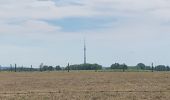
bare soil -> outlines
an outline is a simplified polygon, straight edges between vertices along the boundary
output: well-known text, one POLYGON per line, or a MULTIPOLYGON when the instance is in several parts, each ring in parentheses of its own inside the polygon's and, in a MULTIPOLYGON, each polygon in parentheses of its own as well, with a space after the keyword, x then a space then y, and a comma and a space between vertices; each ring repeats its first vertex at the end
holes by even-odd
POLYGON ((19 73, 5 72, 0 72, 0 100, 170 100, 170 72, 157 72, 151 73, 153 72, 69 72, 71 73, 63 72, 23 72, 19 73))

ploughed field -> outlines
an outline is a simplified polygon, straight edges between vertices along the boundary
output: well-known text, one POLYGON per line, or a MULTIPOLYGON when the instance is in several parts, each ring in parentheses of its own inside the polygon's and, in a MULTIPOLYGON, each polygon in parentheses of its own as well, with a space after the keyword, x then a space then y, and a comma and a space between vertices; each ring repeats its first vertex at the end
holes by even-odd
POLYGON ((110 72, 84 72, 69 72, 71 73, 63 72, 23 72, 19 73, 7 72, 0 72, 0 100, 170 100, 170 73, 166 72, 110 72))

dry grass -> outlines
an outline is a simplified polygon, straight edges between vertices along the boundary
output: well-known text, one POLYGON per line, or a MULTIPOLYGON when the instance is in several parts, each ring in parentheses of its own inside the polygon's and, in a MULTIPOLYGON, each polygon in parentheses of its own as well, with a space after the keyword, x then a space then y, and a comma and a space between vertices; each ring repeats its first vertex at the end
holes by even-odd
POLYGON ((170 100, 170 73, 160 72, 148 73, 150 72, 125 72, 127 73, 119 72, 69 72, 71 73, 63 72, 45 72, 41 73, 37 72, 29 73, 18 73, 0 72, 0 99, 3 100, 170 100))

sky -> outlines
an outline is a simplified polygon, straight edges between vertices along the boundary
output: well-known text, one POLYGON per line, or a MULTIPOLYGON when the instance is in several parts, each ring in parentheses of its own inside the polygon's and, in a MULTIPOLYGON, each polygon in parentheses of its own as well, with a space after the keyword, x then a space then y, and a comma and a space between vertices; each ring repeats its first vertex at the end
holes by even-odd
POLYGON ((79 64, 83 63, 83 52, 84 38, 86 39, 87 51, 87 63, 97 63, 106 67, 116 62, 119 63, 125 63, 128 65, 135 65, 138 63, 144 63, 147 65, 151 65, 152 61, 156 65, 161 64, 170 65, 170 12, 170 0, 0 0, 0 63, 2 66, 6 66, 17 63, 20 66, 28 66, 32 65, 37 68, 42 63, 53 66, 57 65, 66 66, 68 62, 71 64, 79 64))

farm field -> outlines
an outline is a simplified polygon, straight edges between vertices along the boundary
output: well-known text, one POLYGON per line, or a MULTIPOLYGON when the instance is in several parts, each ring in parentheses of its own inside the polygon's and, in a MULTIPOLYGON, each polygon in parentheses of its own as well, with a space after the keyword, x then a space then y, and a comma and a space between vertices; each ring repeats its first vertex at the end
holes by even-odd
POLYGON ((19 73, 9 72, 0 72, 0 100, 170 100, 170 73, 166 72, 153 72, 155 73, 147 72, 89 72, 84 71, 82 72, 69 72, 71 73, 63 72, 23 72, 19 73))

